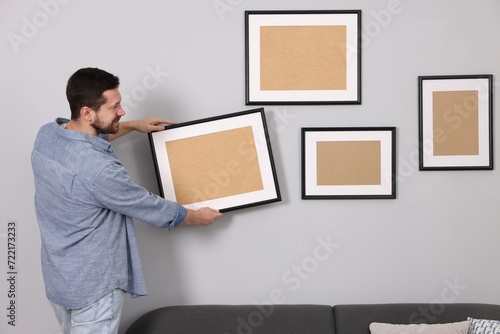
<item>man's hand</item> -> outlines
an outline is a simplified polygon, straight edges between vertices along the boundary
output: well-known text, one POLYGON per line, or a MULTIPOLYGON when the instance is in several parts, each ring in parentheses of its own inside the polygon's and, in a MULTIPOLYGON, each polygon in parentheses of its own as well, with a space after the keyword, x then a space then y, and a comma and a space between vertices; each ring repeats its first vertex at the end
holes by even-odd
MULTIPOLYGON (((133 130, 144 133, 148 133, 154 131, 159 131, 164 129, 164 125, 167 124, 175 124, 175 122, 166 119, 156 118, 149 118, 147 119, 131 121, 128 121, 133 128, 133 130)), ((127 123, 128 122, 124 122, 120 124, 127 123)))
POLYGON ((158 118, 149 118, 147 119, 138 120, 124 121, 120 122, 120 126, 118 132, 115 134, 109 134, 108 138, 110 141, 116 139, 133 131, 136 131, 144 133, 148 133, 154 131, 159 131, 164 129, 164 124, 175 124, 175 122, 166 119, 158 118))
POLYGON ((214 223, 216 219, 224 215, 217 210, 205 207, 196 210, 187 209, 187 214, 185 220, 180 224, 185 225, 209 225, 214 223))

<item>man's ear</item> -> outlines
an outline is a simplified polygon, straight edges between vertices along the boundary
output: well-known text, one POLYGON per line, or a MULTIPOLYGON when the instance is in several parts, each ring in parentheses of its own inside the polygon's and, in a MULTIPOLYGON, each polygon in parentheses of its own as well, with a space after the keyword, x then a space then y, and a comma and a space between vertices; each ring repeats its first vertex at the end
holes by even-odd
POLYGON ((92 109, 89 107, 85 106, 80 109, 80 116, 81 118, 90 122, 94 121, 93 120, 93 109, 92 109))

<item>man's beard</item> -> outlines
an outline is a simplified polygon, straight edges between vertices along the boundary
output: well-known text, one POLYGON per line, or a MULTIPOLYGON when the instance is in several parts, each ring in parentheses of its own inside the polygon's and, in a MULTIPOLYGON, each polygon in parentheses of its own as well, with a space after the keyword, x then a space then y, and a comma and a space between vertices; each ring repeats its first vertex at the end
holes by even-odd
POLYGON ((106 126, 105 126, 98 120, 96 120, 96 123, 91 125, 93 128, 101 134, 115 134, 118 132, 119 128, 119 123, 120 117, 118 117, 114 119, 112 123, 106 126))

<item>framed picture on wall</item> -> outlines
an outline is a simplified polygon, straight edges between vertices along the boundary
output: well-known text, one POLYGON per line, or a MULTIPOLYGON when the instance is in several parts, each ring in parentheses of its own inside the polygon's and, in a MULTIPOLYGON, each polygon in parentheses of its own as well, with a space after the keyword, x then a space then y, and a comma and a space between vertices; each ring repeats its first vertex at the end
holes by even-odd
POLYGON ((281 197, 263 108, 259 108, 230 114, 166 126, 165 130, 150 133, 149 137, 161 196, 191 209, 208 206, 224 212, 279 201, 281 197))
POLYGON ((300 104, 361 104, 361 10, 326 10, 322 11, 245 11, 246 73, 246 104, 270 105, 275 104, 285 105, 300 104))
POLYGON ((396 127, 363 127, 341 128, 315 127, 313 128, 302 128, 301 136, 302 152, 302 199, 396 199, 396 127))
POLYGON ((419 76, 419 170, 493 170, 493 115, 492 74, 482 75, 424 76, 419 76))

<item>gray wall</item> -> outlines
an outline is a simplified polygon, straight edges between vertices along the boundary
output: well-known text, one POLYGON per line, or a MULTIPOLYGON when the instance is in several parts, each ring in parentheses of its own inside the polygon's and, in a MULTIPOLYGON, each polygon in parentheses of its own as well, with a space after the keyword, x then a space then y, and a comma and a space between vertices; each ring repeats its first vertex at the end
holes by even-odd
MULTIPOLYGON (((417 76, 445 74, 494 74, 495 81, 500 71, 499 14, 500 4, 497 0, 468 1, 354 0, 284 0, 132 1, 4 0, 0 3, 1 59, 0 65, 2 168, 0 241, 2 277, 6 275, 7 222, 17 221, 17 327, 7 326, 8 286, 6 279, 0 279, 0 333, 60 333, 45 297, 39 262, 39 233, 34 214, 30 153, 38 127, 58 116, 69 116, 64 93, 66 80, 78 67, 97 66, 120 76, 128 120, 158 115, 180 122, 249 109, 244 103, 244 11, 251 9, 361 9, 363 13, 362 86, 363 104, 355 106, 266 106, 272 144, 283 198, 283 202, 227 213, 216 225, 205 228, 182 228, 166 232, 135 222, 150 296, 137 299, 126 298, 122 331, 140 314, 163 305, 228 303, 243 304, 272 302, 297 303, 472 302, 500 303, 499 267, 500 241, 498 171, 418 172, 417 76), (308 126, 394 126, 398 127, 398 199, 392 200, 303 201, 300 196, 300 128, 308 126), (158 84, 145 91, 142 80, 156 70, 158 84), (319 247, 330 242, 330 253, 319 247)), ((154 169, 146 135, 134 133, 113 143, 118 156, 138 183, 157 193, 154 169)))

